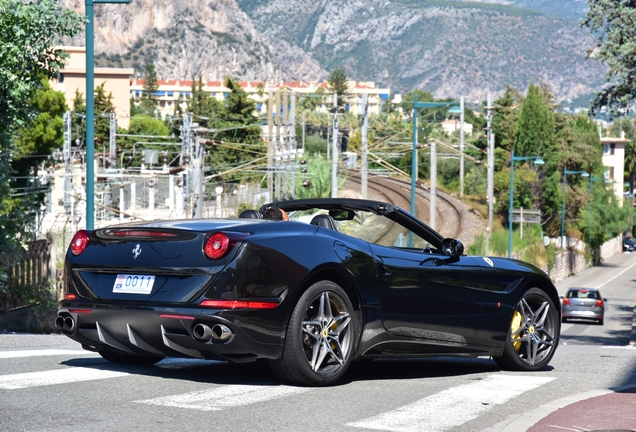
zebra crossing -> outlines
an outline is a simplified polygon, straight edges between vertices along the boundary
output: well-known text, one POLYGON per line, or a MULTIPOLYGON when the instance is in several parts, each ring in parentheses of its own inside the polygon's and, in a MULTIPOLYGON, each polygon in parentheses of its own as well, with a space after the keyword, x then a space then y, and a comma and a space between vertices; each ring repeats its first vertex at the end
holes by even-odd
MULTIPOLYGON (((406 432, 425 431, 446 431, 484 415, 497 406, 505 403, 527 392, 549 383, 556 378, 536 375, 493 373, 470 379, 468 383, 452 387, 413 401, 408 404, 365 418, 350 422, 343 422, 343 426, 349 430, 369 430, 406 432)), ((322 389, 277 385, 211 384, 209 388, 153 398, 140 398, 130 403, 209 412, 244 408, 251 405, 262 404, 287 398, 314 397, 312 393, 322 389)), ((44 350, 0 351, 0 400, 3 393, 46 386, 65 385, 81 382, 124 378, 136 373, 119 367, 115 370, 105 369, 101 366, 58 367, 48 370, 12 374, 3 374, 2 362, 7 359, 20 359, 28 357, 63 356, 74 358, 81 356, 98 356, 87 351, 50 349, 44 350)), ((205 363, 200 360, 167 359, 161 362, 160 366, 174 369, 186 365, 205 363)))

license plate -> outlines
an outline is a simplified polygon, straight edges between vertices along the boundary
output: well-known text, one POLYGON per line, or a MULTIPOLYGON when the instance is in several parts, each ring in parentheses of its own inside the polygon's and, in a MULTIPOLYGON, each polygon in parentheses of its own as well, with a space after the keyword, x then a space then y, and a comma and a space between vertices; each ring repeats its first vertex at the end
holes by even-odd
POLYGON ((142 294, 150 294, 154 285, 155 277, 154 275, 140 275, 118 274, 113 287, 113 293, 142 294))

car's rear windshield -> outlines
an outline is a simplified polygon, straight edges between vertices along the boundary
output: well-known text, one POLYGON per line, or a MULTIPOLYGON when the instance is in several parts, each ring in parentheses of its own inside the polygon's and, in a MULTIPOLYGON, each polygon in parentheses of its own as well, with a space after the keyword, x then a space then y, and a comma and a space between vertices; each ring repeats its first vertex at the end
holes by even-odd
POLYGON ((600 298, 598 292, 596 291, 592 291, 584 289, 579 289, 581 290, 570 290, 567 295, 568 298, 589 298, 596 299, 600 298))

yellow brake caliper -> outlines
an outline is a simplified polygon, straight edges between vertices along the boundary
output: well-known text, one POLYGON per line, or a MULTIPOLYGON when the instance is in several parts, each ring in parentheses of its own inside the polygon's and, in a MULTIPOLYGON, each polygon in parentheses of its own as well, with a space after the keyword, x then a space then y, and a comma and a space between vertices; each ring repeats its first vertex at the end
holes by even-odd
MULTIPOLYGON (((519 311, 515 311, 511 323, 511 333, 515 333, 521 326, 522 320, 522 316, 520 312, 519 311)), ((513 342, 513 346, 516 352, 519 350, 521 346, 521 342, 517 342, 513 342)), ((520 339, 520 334, 513 335, 513 339, 520 339)))

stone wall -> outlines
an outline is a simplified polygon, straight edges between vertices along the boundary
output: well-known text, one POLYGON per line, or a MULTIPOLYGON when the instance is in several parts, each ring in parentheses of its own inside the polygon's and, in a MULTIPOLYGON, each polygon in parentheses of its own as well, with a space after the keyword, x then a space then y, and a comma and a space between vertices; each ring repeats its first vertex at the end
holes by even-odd
MULTIPOLYGON (((577 239, 567 238, 566 246, 566 250, 558 250, 554 266, 549 270, 546 265, 542 268, 550 277, 555 284, 572 275, 579 273, 592 266, 592 263, 585 257, 585 243, 577 239)), ((618 254, 622 253, 622 239, 620 235, 604 243, 599 249, 597 255, 602 262, 618 254)))

